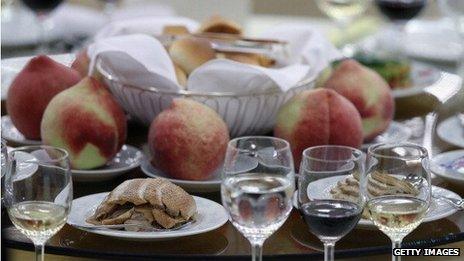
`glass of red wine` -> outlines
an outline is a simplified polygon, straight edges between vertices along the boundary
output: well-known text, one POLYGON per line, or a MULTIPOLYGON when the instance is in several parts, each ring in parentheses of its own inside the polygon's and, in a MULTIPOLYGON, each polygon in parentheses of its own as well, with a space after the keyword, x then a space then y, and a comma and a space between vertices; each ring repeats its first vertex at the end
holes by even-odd
POLYGON ((299 211, 311 233, 318 237, 324 243, 324 261, 334 260, 334 251, 335 243, 351 231, 356 225, 362 216, 365 199, 360 191, 361 185, 364 179, 364 156, 362 152, 351 147, 330 145, 325 145, 307 148, 309 149, 304 150, 298 177, 298 205, 299 211))
POLYGON ((47 50, 46 40, 47 42, 46 35, 47 30, 46 27, 46 22, 48 18, 50 13, 64 1, 62 0, 21 0, 25 6, 26 6, 35 13, 36 16, 39 23, 40 30, 38 46, 38 51, 41 53, 45 53, 47 50))
POLYGON ((404 42, 403 38, 404 34, 404 28, 407 22, 417 16, 423 10, 427 3, 427 0, 374 0, 380 12, 390 20, 393 24, 391 28, 390 33, 385 34, 385 39, 380 39, 383 43, 384 48, 389 49, 390 56, 395 56, 398 58, 402 57, 402 50, 404 42))

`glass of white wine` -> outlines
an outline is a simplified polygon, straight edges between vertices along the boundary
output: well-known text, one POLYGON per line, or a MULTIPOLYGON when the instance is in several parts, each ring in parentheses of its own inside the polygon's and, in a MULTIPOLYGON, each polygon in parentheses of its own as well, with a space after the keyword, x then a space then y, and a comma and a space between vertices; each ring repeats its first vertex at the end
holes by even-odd
POLYGON ((340 33, 344 36, 341 40, 341 49, 344 55, 348 57, 353 56, 355 51, 353 45, 348 43, 348 40, 346 36, 346 30, 348 27, 354 20, 356 18, 364 13, 368 7, 371 0, 317 0, 316 2, 319 9, 331 19, 335 21, 340 30, 340 33))
MULTIPOLYGON (((407 143, 399 144, 377 144, 368 148, 367 168, 368 166, 367 175, 362 186, 364 194, 367 200, 366 206, 370 218, 378 228, 392 240, 392 249, 400 248, 403 238, 421 224, 431 203, 431 179, 430 175, 428 154, 426 149, 418 145, 407 143)), ((400 257, 396 257, 392 254, 392 260, 400 260, 400 257)))
POLYGON ((221 187, 222 202, 229 215, 230 222, 250 241, 252 248, 252 260, 262 260, 262 248, 264 241, 278 229, 287 219, 292 209, 292 198, 295 188, 293 159, 289 143, 281 139, 261 136, 253 137, 235 138, 229 142, 224 163, 223 180, 221 187))
POLYGON ((29 146, 17 148, 11 151, 8 155, 8 165, 5 180, 5 202, 10 219, 16 228, 34 242, 35 250, 36 260, 43 260, 44 256, 44 246, 47 240, 61 229, 65 225, 71 206, 73 195, 71 172, 68 154, 65 150, 49 146, 29 146))

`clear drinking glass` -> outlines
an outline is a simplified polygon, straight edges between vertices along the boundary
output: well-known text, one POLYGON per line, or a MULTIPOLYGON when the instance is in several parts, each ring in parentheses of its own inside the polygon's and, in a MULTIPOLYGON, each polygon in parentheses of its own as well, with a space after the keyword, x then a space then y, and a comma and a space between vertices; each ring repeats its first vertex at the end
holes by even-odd
POLYGON ((438 0, 440 8, 444 14, 452 19, 455 25, 456 30, 459 34, 461 46, 461 54, 458 59, 457 70, 458 74, 462 77, 464 77, 464 1, 452 0, 438 0))
POLYGON ((330 145, 325 145, 308 148, 303 153, 298 179, 298 206, 300 213, 308 226, 310 231, 322 241, 324 245, 324 260, 334 260, 334 251, 335 243, 349 232, 355 227, 362 215, 364 204, 364 199, 360 189, 360 185, 364 176, 364 157, 362 152, 351 147, 330 145))
POLYGON ((376 5, 381 13, 392 22, 390 30, 381 37, 381 39, 378 39, 380 47, 383 51, 387 53, 390 58, 404 60, 404 54, 403 50, 405 33, 404 30, 407 22, 417 16, 426 7, 428 0, 375 0, 376 5))
POLYGON ((369 5, 371 0, 317 0, 316 2, 319 9, 331 19, 336 23, 339 28, 340 33, 344 36, 341 42, 343 43, 341 47, 342 52, 345 56, 349 57, 353 56, 355 51, 353 45, 348 43, 346 38, 346 31, 349 26, 354 20, 356 18, 364 13, 369 5))
POLYGON ((252 246, 252 260, 262 260, 262 248, 264 241, 284 223, 292 210, 292 196, 294 192, 294 165, 289 143, 281 139, 270 137, 240 137, 230 141, 227 148, 223 172, 223 179, 221 187, 222 203, 229 214, 229 218, 232 223, 250 242, 252 246))
MULTIPOLYGON (((392 243, 392 248, 400 248, 403 238, 416 228, 423 221, 431 201, 431 179, 430 175, 428 154, 426 149, 418 145, 406 143, 400 144, 379 144, 369 147, 368 152, 366 177, 363 186, 363 193, 367 200, 366 207, 369 213, 369 217, 379 229, 391 239, 392 243)), ((392 260, 400 260, 400 257, 396 257, 392 254, 392 260)))
POLYGON ((10 219, 17 229, 34 242, 36 256, 36 260, 44 260, 44 246, 47 240, 61 229, 65 225, 71 206, 72 198, 72 183, 70 165, 67 152, 65 150, 49 146, 28 146, 15 149, 10 152, 8 156, 8 166, 5 181, 5 202, 10 219))
POLYGON ((39 24, 39 30, 40 28, 39 36, 38 53, 47 53, 48 51, 46 35, 48 30, 47 27, 49 15, 53 10, 61 4, 65 0, 21 0, 23 4, 33 11, 36 17, 39 24))

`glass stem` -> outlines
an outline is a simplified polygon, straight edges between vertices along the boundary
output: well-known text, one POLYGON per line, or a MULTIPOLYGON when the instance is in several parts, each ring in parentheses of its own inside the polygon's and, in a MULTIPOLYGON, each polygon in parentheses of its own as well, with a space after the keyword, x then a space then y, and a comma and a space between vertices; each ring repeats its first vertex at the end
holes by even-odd
POLYGON ((46 24, 46 18, 47 20, 46 14, 37 14, 37 18, 39 25, 38 43, 36 52, 39 54, 44 54, 48 53, 47 34, 46 36, 47 31, 46 24))
POLYGON ((324 261, 333 261, 334 259, 335 242, 324 242, 324 261))
POLYGON ((41 244, 34 244, 35 250, 35 260, 38 261, 44 261, 44 245, 43 243, 41 244))
POLYGON ((264 245, 257 243, 259 244, 252 244, 252 261, 262 261, 262 246, 264 245))
POLYGON ((394 249, 397 248, 401 248, 401 241, 394 240, 393 242, 392 240, 392 261, 401 261, 401 256, 395 256, 393 253, 394 249))

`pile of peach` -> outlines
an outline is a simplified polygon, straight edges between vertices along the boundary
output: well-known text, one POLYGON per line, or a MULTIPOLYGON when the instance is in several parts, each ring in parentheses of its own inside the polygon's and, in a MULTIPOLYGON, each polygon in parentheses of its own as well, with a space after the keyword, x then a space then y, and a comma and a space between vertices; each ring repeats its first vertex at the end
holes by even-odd
MULTIPOLYGON (((38 56, 30 61, 14 80, 8 92, 7 109, 16 128, 28 139, 41 139, 44 144, 65 148, 70 155, 72 167, 78 169, 90 169, 102 166, 120 150, 126 139, 126 118, 122 109, 112 96, 105 85, 95 78, 79 74, 82 57, 78 58, 71 68, 62 65, 45 56, 38 56)), ((394 110, 394 103, 389 85, 376 73, 352 60, 343 60, 319 83, 324 87, 299 93, 280 108, 274 130, 274 135, 290 141, 296 166, 298 166, 302 152, 306 147, 328 144, 345 145, 359 148, 364 141, 369 141, 385 130, 392 119, 394 110)), ((207 180, 222 163, 229 138, 229 134, 226 124, 216 112, 203 104, 187 99, 177 99, 172 102, 171 106, 156 117, 150 126, 148 141, 152 156, 151 162, 156 167, 176 179, 207 180)))

